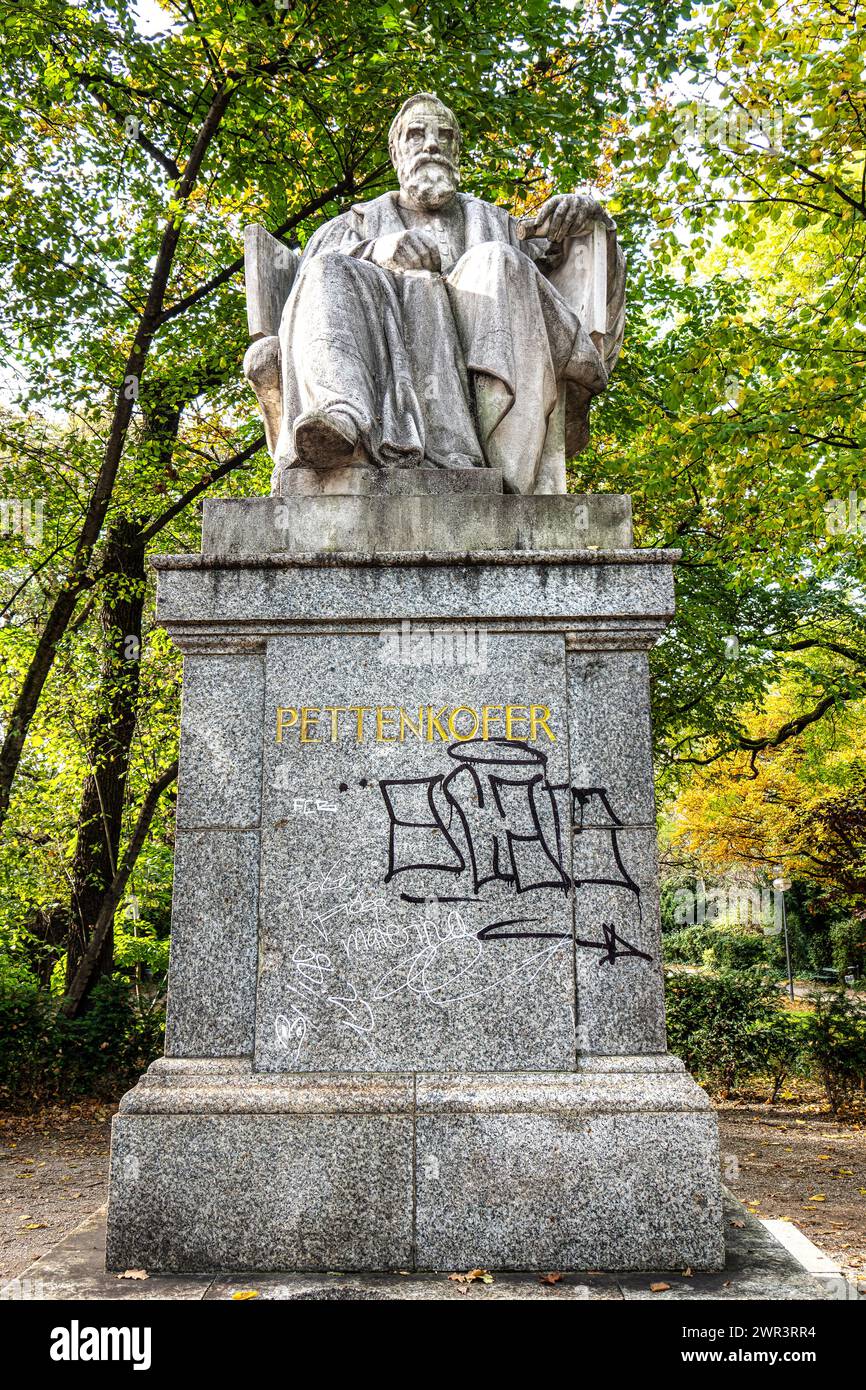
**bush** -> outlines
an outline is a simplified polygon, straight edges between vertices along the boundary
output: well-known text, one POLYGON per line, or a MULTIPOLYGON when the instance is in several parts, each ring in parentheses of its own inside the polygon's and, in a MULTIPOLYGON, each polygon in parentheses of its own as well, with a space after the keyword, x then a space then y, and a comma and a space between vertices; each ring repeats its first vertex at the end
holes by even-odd
POLYGON ((837 1113, 855 1087, 866 1079, 866 1019, 841 991, 820 991, 814 999, 814 1012, 806 1016, 805 1041, 806 1052, 823 1084, 832 1112, 837 1113))
POLYGON ((768 1103, 775 1103, 784 1082, 791 1076, 804 1071, 806 1062, 806 1034, 809 1020, 806 1014, 781 1009, 769 1019, 756 1025, 754 1040, 760 1071, 769 1077, 771 1082, 768 1103))
POLYGON ((713 969, 746 970, 755 967, 767 965, 767 953, 763 937, 729 928, 718 927, 711 929, 711 941, 703 956, 703 963, 713 969))
POLYGON ((840 918, 833 922, 830 929, 830 941, 832 953, 832 964, 841 977, 850 972, 856 977, 862 977, 864 966, 864 950, 866 950, 866 923, 849 918, 840 918))
POLYGON ((93 990, 87 1012, 72 1021, 59 1014, 59 1000, 40 987, 27 969, 5 963, 0 978, 0 1102, 10 1104, 70 1097, 83 1094, 113 1097, 130 1085, 162 1049, 164 1018, 156 1009, 141 1010, 129 982, 117 976, 101 981, 93 990))
POLYGON ((759 1070, 764 1056, 760 1027, 769 1024, 779 1010, 778 994, 760 971, 722 970, 713 974, 668 972, 666 979, 667 1021, 670 1049, 682 1058, 689 1070, 709 1079, 727 1096, 738 1079, 759 1070))
POLYGON ((704 964, 713 969, 717 968, 739 970, 767 964, 768 956, 764 937, 744 929, 722 924, 700 923, 667 933, 663 938, 663 954, 666 961, 676 963, 704 964))
POLYGON ((666 933, 662 939, 662 948, 664 960, 671 963, 701 964, 704 952, 711 947, 713 929, 705 924, 697 924, 666 933))

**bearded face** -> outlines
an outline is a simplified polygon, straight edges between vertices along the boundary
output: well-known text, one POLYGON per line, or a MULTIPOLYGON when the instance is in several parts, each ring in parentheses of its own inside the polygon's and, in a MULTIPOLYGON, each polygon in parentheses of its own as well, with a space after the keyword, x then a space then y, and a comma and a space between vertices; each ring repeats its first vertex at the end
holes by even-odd
POLYGON ((396 143, 395 160, 401 191, 408 202, 426 210, 431 210, 445 205, 453 199, 459 184, 458 133, 451 120, 440 107, 419 103, 408 111, 403 119, 396 143))

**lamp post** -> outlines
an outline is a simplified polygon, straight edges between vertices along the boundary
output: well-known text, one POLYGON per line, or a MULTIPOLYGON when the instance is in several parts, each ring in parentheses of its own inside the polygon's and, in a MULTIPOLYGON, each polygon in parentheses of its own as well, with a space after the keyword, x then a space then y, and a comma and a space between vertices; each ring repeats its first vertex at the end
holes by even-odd
POLYGON ((773 888, 781 894, 783 927, 785 946, 789 991, 791 1000, 795 999, 791 960, 789 938, 787 924, 785 897, 785 892, 791 888, 791 880, 780 876, 773 880, 773 888))

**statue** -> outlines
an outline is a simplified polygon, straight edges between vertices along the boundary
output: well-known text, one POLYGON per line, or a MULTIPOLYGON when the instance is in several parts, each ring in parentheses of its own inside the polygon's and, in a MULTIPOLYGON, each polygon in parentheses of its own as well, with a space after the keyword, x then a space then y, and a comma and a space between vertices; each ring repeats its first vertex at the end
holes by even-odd
POLYGON ((246 230, 248 314, 253 341, 243 367, 259 401, 274 467, 272 491, 279 496, 286 471, 296 467, 323 469, 349 465, 385 468, 499 468, 505 491, 523 494, 565 493, 565 459, 587 445, 590 399, 605 388, 623 337, 625 264, 612 221, 596 201, 579 193, 552 196, 534 216, 517 220, 500 207, 458 192, 460 133, 455 115, 434 94, 420 93, 404 102, 389 131, 389 150, 401 186, 330 220, 312 236, 300 258, 257 226, 246 230))

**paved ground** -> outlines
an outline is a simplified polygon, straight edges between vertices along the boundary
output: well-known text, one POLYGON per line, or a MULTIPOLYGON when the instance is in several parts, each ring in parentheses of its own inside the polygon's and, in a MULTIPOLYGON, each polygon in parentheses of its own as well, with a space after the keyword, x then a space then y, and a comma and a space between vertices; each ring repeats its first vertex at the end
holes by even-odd
POLYGON ((86 1100, 79 1105, 48 1106, 28 1115, 0 1114, 0 1278, 11 1277, 51 1248, 106 1200, 106 1194, 111 1116, 115 1106, 86 1100))
POLYGON ((746 1209, 729 1196, 726 1200, 725 1223, 727 1256, 725 1270, 715 1273, 649 1271, 637 1274, 569 1273, 555 1277, 532 1274, 485 1275, 481 1270, 455 1278, 453 1274, 289 1274, 180 1277, 153 1275, 142 1278, 140 1271, 128 1271, 127 1276, 104 1273, 105 1209, 96 1212, 72 1234, 0 1290, 0 1299, 148 1300, 227 1301, 256 1298, 281 1301, 490 1300, 552 1301, 717 1300, 755 1301, 824 1300, 824 1291, 746 1209))
MULTIPOLYGON (((791 1218, 817 1246, 842 1263, 849 1277, 866 1290, 866 1128, 856 1122, 836 1122, 823 1112, 816 1091, 770 1107, 757 1103, 729 1102, 720 1106, 724 1180, 729 1188, 760 1218, 791 1218)), ((78 1105, 48 1107, 28 1115, 0 1115, 0 1279, 14 1276, 44 1256, 105 1201, 111 1106, 90 1101, 78 1105)), ((454 1293, 454 1297, 481 1296, 472 1285, 469 1294, 454 1293)))

